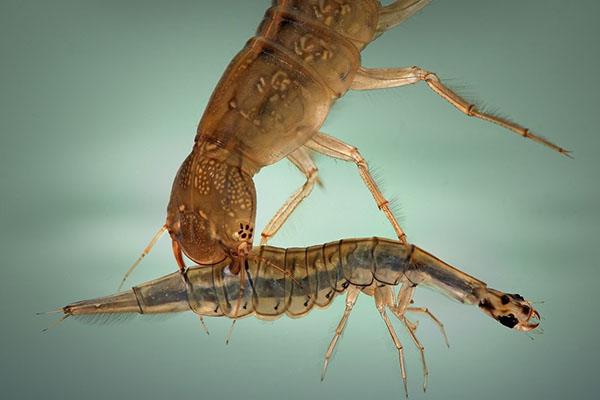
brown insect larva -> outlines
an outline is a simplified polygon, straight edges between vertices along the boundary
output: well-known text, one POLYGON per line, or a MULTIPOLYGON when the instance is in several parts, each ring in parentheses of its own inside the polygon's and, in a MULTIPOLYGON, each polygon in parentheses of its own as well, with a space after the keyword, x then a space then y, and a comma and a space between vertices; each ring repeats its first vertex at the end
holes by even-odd
POLYGON ((287 157, 306 177, 306 183, 294 193, 269 222, 261 234, 263 244, 276 233, 300 202, 308 196, 317 180, 317 168, 309 155, 309 150, 347 161, 355 162, 378 207, 390 221, 400 241, 405 243, 405 234, 390 209, 388 203, 370 174, 367 164, 357 148, 319 131, 333 103, 349 89, 362 90, 397 87, 423 81, 434 91, 466 115, 487 120, 566 155, 567 151, 507 120, 482 112, 446 87, 435 74, 419 67, 375 69, 361 68, 360 51, 385 31, 395 26, 428 4, 429 0, 398 0, 385 7, 375 0, 276 0, 268 10, 256 34, 230 64, 216 87, 200 122, 192 151, 180 168, 174 181, 165 224, 127 274, 133 269, 163 232, 168 231, 172 239, 174 253, 180 269, 184 269, 183 254, 198 264, 213 264, 228 258, 240 261, 232 268, 235 274, 250 251, 254 239, 256 199, 253 177, 261 168, 287 157))

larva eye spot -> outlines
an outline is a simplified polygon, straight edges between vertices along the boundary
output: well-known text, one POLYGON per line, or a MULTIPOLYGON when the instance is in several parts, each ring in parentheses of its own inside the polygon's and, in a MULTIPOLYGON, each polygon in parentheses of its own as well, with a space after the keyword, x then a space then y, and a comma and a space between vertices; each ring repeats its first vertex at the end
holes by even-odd
POLYGON ((506 326, 511 329, 515 327, 518 323, 519 322, 516 317, 512 314, 507 315, 500 316, 499 315, 498 320, 502 325, 506 326))
POLYGON ((524 298, 519 294, 512 294, 511 296, 515 299, 517 300, 524 301, 524 298))

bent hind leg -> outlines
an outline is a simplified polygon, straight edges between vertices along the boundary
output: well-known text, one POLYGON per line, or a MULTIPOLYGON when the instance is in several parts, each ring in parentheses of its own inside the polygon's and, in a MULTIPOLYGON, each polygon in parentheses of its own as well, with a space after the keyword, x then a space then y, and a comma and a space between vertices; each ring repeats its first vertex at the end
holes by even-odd
POLYGON ((405 363, 404 349, 385 311, 386 307, 391 309, 393 311, 392 307, 394 306, 393 290, 388 286, 383 286, 381 287, 376 287, 374 295, 376 307, 386 326, 394 344, 398 352, 401 376, 402 378, 406 398, 408 398, 407 377, 405 363))
POLYGON ((461 97, 442 82, 436 74, 419 67, 418 66, 398 68, 360 68, 356 75, 351 88, 355 90, 369 90, 387 88, 394 88, 424 82, 431 90, 444 99, 461 112, 467 116, 477 118, 500 126, 520 136, 543 145, 563 155, 571 157, 569 151, 536 134, 532 133, 529 129, 522 126, 505 118, 482 111, 474 104, 461 97))

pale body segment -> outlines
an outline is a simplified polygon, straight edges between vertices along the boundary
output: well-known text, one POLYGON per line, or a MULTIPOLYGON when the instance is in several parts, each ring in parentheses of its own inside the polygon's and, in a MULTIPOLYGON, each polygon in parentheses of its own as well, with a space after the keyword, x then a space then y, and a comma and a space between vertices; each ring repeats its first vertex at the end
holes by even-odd
POLYGON ((61 309, 65 316, 75 315, 133 313, 150 314, 192 311, 201 316, 224 317, 235 319, 252 316, 262 319, 275 319, 285 315, 294 318, 302 317, 315 308, 327 307, 339 293, 347 292, 345 311, 325 356, 323 375, 360 292, 374 297, 376 307, 389 331, 399 356, 402 378, 406 388, 406 376, 403 348, 387 315, 388 310, 403 323, 421 354, 426 385, 428 372, 424 356, 424 347, 415 336, 416 325, 406 318, 406 312, 420 313, 432 319, 445 334, 442 324, 425 308, 412 306, 412 297, 418 285, 432 288, 464 304, 478 305, 481 310, 507 327, 523 331, 535 329, 538 325, 539 315, 530 304, 519 295, 503 293, 487 287, 485 283, 451 266, 416 246, 381 238, 341 240, 316 246, 284 249, 266 246, 254 249, 244 266, 246 280, 241 281, 231 270, 232 261, 188 269, 183 274, 176 272, 114 295, 70 304, 61 309), (269 267, 276 264, 282 271, 269 267))

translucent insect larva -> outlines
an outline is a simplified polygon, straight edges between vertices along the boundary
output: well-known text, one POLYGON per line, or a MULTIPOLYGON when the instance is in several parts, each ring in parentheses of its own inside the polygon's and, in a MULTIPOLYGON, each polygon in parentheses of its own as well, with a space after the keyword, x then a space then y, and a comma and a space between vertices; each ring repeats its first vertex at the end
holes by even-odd
POLYGON ((89 315, 113 316, 125 313, 152 314, 192 311, 201 316, 239 318, 253 316, 263 319, 275 319, 285 315, 294 318, 303 317, 313 309, 328 306, 338 294, 346 293, 346 305, 343 315, 325 355, 322 374, 323 378, 334 349, 342 334, 357 298, 361 292, 374 297, 377 310, 385 323, 399 356, 400 369, 406 393, 407 378, 405 368, 404 349, 386 313, 391 312, 404 325, 420 352, 424 378, 423 389, 427 386, 428 369, 425 360, 424 347, 416 336, 416 325, 407 317, 406 313, 416 313, 430 318, 440 329, 445 337, 444 327, 427 308, 414 306, 411 301, 416 288, 422 285, 436 290, 464 304, 477 305, 482 312, 509 328, 525 332, 538 328, 540 315, 521 295, 506 293, 490 288, 483 282, 451 266, 416 246, 381 238, 361 239, 346 239, 312 247, 284 249, 266 246, 255 249, 245 263, 244 268, 246 278, 240 287, 240 279, 231 271, 233 260, 224 261, 207 267, 187 269, 183 274, 176 272, 113 295, 70 304, 62 308, 63 317, 89 315), (283 271, 270 267, 277 264, 283 271))

